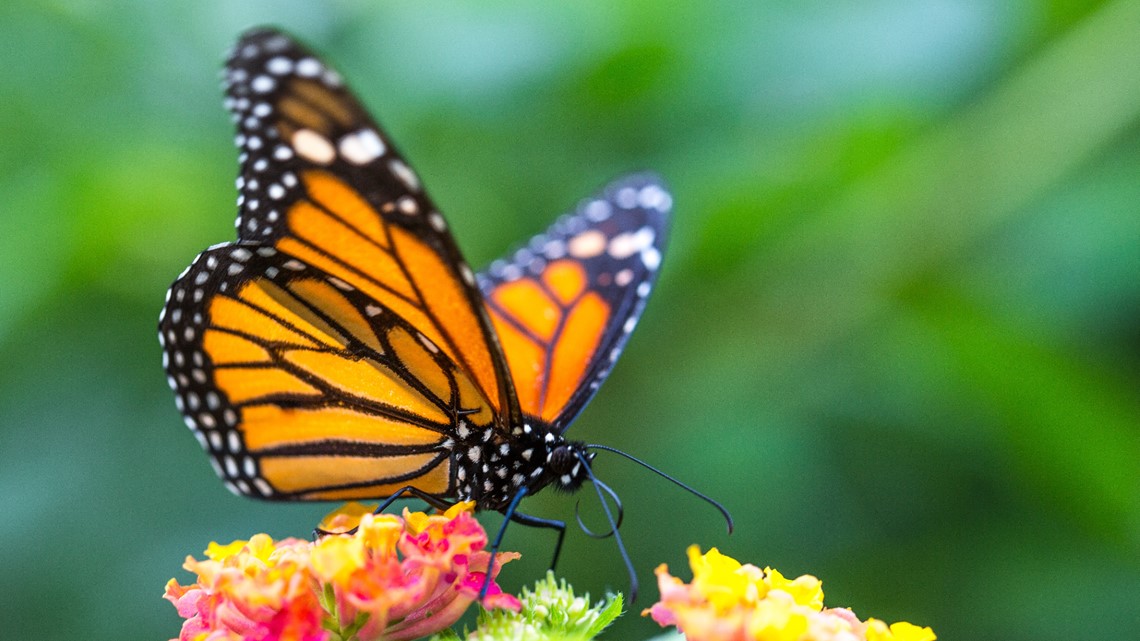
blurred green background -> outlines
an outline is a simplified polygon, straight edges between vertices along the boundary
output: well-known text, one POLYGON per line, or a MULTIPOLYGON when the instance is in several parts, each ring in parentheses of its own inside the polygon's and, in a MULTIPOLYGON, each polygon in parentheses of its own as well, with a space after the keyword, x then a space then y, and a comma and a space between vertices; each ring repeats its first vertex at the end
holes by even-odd
MULTIPOLYGON (((204 246, 233 238, 236 156, 216 79, 224 51, 246 27, 269 23, 290 30, 335 63, 416 165, 473 264, 484 265, 617 174, 649 167, 668 178, 676 195, 674 230, 660 285, 620 365, 570 433, 639 455, 727 503, 738 520, 730 538, 714 510, 624 461, 601 454, 596 470, 626 501, 625 537, 644 588, 635 612, 657 598, 651 570, 662 561, 686 578, 684 547, 695 541, 760 565, 822 577, 829 602, 882 618, 932 625, 941 639, 1134 638, 1140 621, 1140 35, 1140 2, 893 0, 858 2, 581 2, 559 6, 519 2, 124 2, 7 0, 0 7, 0 596, 0 637, 7 639, 164 639, 177 635, 179 620, 160 592, 187 554, 259 531, 303 537, 330 506, 265 504, 227 494, 178 415, 160 367, 155 321, 168 284, 204 246)), ((571 528, 559 573, 594 594, 628 585, 615 548, 571 528)), ((503 577, 512 590, 539 577, 550 557, 551 534, 512 526, 505 547, 526 553, 503 577)), ((549 492, 526 501, 528 513, 573 520, 574 499, 549 492)), ((631 612, 609 638, 647 639, 657 626, 631 612)), ((585 517, 598 527, 597 501, 583 493, 585 517)))

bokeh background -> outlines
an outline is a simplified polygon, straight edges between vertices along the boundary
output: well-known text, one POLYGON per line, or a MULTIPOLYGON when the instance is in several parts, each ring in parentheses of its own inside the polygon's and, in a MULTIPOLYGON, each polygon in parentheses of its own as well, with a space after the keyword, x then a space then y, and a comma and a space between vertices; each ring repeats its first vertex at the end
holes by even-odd
MULTIPOLYGON (((224 51, 244 28, 269 22, 292 31, 335 63, 416 165, 473 264, 486 264, 616 175, 648 167, 666 176, 675 191, 675 230, 657 291, 623 359, 571 434, 639 454, 727 503, 738 520, 731 538, 712 509, 621 459, 600 455, 596 472, 620 492, 627 506, 623 533, 644 587, 637 611, 657 597, 651 570, 662 561, 687 578, 683 549, 696 542, 756 563, 823 577, 828 600, 867 615, 933 626, 942 639, 1134 638, 1140 621, 1140 39, 1140 3, 1063 0, 873 0, 862 2, 509 2, 124 2, 7 0, 0 5, 0 597, 0 637, 7 639, 164 639, 177 635, 179 620, 160 596, 164 582, 211 540, 305 534, 330 506, 262 504, 227 494, 178 416, 161 370, 155 323, 166 287, 201 248, 233 237, 236 155, 216 79, 224 51)), ((628 586, 615 546, 570 529, 560 573, 594 595, 628 586)), ((553 539, 547 532, 511 527, 505 545, 527 555, 503 576, 513 589, 544 571, 553 539)), ((526 501, 530 513, 572 519, 575 499, 548 493, 526 501)), ((646 639, 658 628, 631 612, 608 638, 646 639)), ((596 502, 586 493, 585 518, 600 527, 596 502)))

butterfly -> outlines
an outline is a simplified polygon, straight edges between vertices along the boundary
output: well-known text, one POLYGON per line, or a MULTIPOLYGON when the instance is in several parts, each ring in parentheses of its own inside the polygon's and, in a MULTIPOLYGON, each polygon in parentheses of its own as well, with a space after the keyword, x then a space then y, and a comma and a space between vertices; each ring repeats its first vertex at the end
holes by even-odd
MULTIPOLYGON (((346 87, 339 73, 282 32, 260 28, 244 35, 228 57, 224 72, 225 104, 236 126, 239 155, 237 240, 209 247, 172 283, 158 324, 164 367, 179 410, 230 492, 268 500, 339 500, 416 496, 436 506, 468 500, 520 523, 559 530, 558 551, 566 524, 516 511, 519 500, 548 486, 573 492, 587 480, 617 496, 593 477, 590 463, 600 447, 567 440, 563 434, 611 371, 646 304, 665 248, 672 197, 660 180, 649 174, 619 179, 513 253, 477 274, 468 266, 419 177, 346 87)), ((614 535, 619 524, 605 507, 614 535)))

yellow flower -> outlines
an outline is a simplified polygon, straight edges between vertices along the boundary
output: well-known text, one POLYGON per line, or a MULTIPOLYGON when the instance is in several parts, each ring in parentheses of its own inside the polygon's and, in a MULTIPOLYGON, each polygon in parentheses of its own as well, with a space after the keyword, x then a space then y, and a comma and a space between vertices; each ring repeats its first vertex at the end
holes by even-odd
POLYGON ((694 580, 689 585, 670 575, 665 564, 656 569, 662 599, 643 612, 663 626, 674 625, 691 641, 933 641, 936 637, 931 630, 903 622, 889 625, 875 619, 862 622, 848 609, 823 607, 824 596, 821 582, 815 576, 805 575, 790 579, 771 568, 760 569, 752 564, 742 564, 714 549, 703 555, 696 545, 687 549, 694 580))
POLYGON ((361 519, 364 515, 373 513, 378 505, 365 504, 353 501, 347 503, 326 515, 318 525, 317 529, 323 532, 332 533, 342 533, 347 532, 358 526, 361 519))
POLYGON ((780 572, 771 568, 764 568, 765 580, 772 590, 779 590, 785 592, 791 596, 797 604, 809 607, 816 611, 822 610, 823 605, 823 599, 822 582, 814 576, 804 575, 791 580, 786 579, 780 572))
POLYGON ((241 540, 236 540, 227 545, 222 545, 212 541, 208 546, 206 552, 207 557, 216 561, 224 561, 241 553, 245 556, 251 557, 266 563, 274 549, 274 543, 272 538, 265 534, 256 534, 249 541, 241 540))
POLYGON ((335 584, 342 584, 348 580, 352 573, 365 564, 365 544, 360 536, 325 536, 315 543, 311 552, 312 567, 317 577, 324 581, 335 584))
POLYGON ((892 624, 888 627, 885 622, 875 619, 869 619, 867 623, 866 640, 871 641, 932 641, 937 638, 929 627, 921 627, 905 622, 899 622, 892 624))
POLYGON ((808 629, 810 612, 797 604, 789 594, 774 592, 762 601, 757 603, 745 619, 747 628, 746 632, 750 638, 762 641, 798 641, 808 629))
POLYGON ((439 540, 442 536, 441 528, 461 514, 474 514, 476 504, 472 501, 456 503, 441 514, 410 513, 405 509, 404 516, 409 533, 418 534, 427 531, 431 534, 433 540, 439 540))
POLYGON ((361 520, 357 537, 368 550, 374 555, 395 556, 397 549, 397 544, 406 528, 405 523, 397 516, 385 514, 377 515, 367 514, 361 520))
POLYGON ((692 545, 687 551, 693 574, 693 586, 712 604, 720 611, 724 612, 742 602, 755 603, 767 590, 760 573, 748 571, 738 561, 722 554, 714 547, 707 554, 702 555, 698 546, 692 545))

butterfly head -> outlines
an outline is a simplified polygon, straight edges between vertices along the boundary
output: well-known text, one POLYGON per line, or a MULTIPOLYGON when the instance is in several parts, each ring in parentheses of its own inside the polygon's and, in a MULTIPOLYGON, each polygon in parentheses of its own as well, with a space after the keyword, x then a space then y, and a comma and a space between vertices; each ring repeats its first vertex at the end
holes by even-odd
POLYGON ((552 483, 556 489, 567 492, 574 492, 578 490, 585 480, 589 478, 586 467, 596 454, 586 451, 584 443, 570 442, 559 439, 561 442, 556 443, 548 450, 547 463, 552 483))
POLYGON ((516 449, 519 453, 524 473, 520 478, 525 478, 528 492, 532 494, 549 485, 560 491, 571 493, 577 491, 590 476, 587 467, 597 454, 588 450, 585 443, 566 440, 558 431, 542 422, 530 419, 520 428, 513 431, 516 449))

